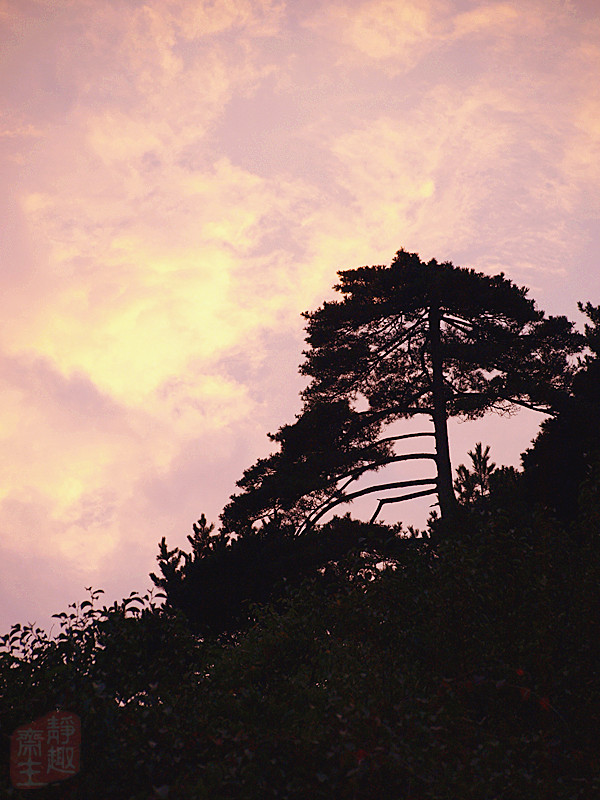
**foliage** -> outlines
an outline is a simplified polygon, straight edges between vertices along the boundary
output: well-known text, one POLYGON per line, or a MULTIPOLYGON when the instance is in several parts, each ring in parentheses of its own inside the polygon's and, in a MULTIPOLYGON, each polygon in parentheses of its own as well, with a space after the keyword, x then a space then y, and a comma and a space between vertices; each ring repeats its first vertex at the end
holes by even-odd
MULTIPOLYGON (((189 686, 198 667, 200 646, 179 617, 164 614, 152 593, 141 596, 136 593, 110 607, 96 607, 101 590, 90 590, 90 598, 56 615, 60 631, 53 636, 31 625, 16 625, 1 639, 0 662, 1 733, 4 741, 2 751, 2 796, 29 797, 27 793, 8 789, 8 737, 14 728, 56 708, 72 711, 82 718, 82 770, 80 776, 42 791, 45 798, 82 797, 133 797, 135 792, 123 793, 122 786, 148 786, 161 781, 165 773, 162 753, 152 744, 154 736, 161 738, 160 731, 186 703, 189 686)), ((170 729, 165 734, 175 748, 180 734, 170 729)), ((171 760, 167 773, 171 774, 175 765, 171 760)))
POLYGON ((502 274, 492 276, 433 260, 425 264, 414 254, 399 250, 390 267, 378 266, 339 271, 340 282, 335 288, 345 296, 342 301, 327 302, 315 312, 306 313, 309 350, 301 372, 314 380, 303 395, 308 400, 363 394, 373 407, 401 417, 411 416, 417 406, 422 410, 432 407, 431 323, 427 312, 436 307, 440 315, 448 415, 480 416, 488 409, 508 410, 514 403, 550 408, 568 386, 570 371, 566 356, 581 349, 581 340, 565 317, 546 317, 527 296, 528 289, 516 286, 502 274))
MULTIPOLYGON (((423 800, 532 797, 589 798, 600 790, 600 753, 596 739, 600 713, 598 584, 600 576, 600 542, 591 535, 583 552, 572 550, 559 523, 537 511, 516 526, 508 514, 462 510, 452 534, 434 546, 429 538, 407 538, 392 567, 379 571, 372 556, 349 556, 335 573, 317 574, 278 604, 253 608, 254 626, 233 641, 197 641, 177 617, 141 597, 106 610, 87 606, 62 619, 58 639, 12 631, 13 651, 0 659, 4 732, 58 704, 82 715, 85 753, 81 775, 47 791, 45 797, 106 798, 244 799, 257 798, 409 798, 423 800)), ((579 524, 597 528, 597 506, 592 504, 579 524)), ((586 487, 591 504, 597 502, 600 472, 586 487)), ((6 782, 0 790, 10 796, 6 782)))
POLYGON ((541 431, 531 447, 522 454, 524 473, 524 489, 531 503, 543 503, 565 522, 571 522, 577 517, 580 486, 592 469, 595 462, 600 456, 600 347, 600 307, 580 303, 579 307, 588 317, 593 325, 585 324, 585 341, 591 353, 586 356, 581 367, 574 377, 572 385, 572 394, 557 416, 542 422, 541 431))
POLYGON ((308 350, 300 372, 312 380, 303 393, 304 407, 294 424, 284 426, 270 438, 279 444, 280 450, 249 468, 237 485, 244 491, 234 495, 221 516, 225 531, 241 532, 259 520, 281 520, 298 531, 317 522, 325 512, 366 494, 400 489, 399 494, 381 499, 371 521, 375 520, 383 504, 437 493, 442 516, 452 513, 455 505, 447 433, 447 417, 476 418, 491 410, 507 414, 520 405, 553 414, 568 401, 575 367, 568 359, 583 347, 583 339, 565 317, 546 317, 527 296, 527 289, 517 287, 502 274, 491 276, 433 260, 425 265, 417 255, 400 250, 390 266, 373 266, 339 272, 341 301, 327 302, 314 312, 306 313, 308 350), (408 436, 381 436, 384 426, 415 415, 430 416, 434 429, 410 435, 435 437, 435 451, 396 455, 393 445, 408 436), (429 479, 397 481, 349 489, 355 481, 392 463, 413 459, 432 459, 437 473, 429 479))
POLYGON ((329 566, 330 570, 345 556, 353 552, 366 552, 384 558, 394 555, 400 531, 381 525, 368 525, 357 520, 336 518, 328 524, 298 536, 273 524, 265 525, 258 531, 248 530, 243 537, 229 538, 223 532, 213 536, 213 526, 207 524, 203 514, 188 539, 193 549, 189 554, 178 548, 169 551, 164 538, 160 543, 158 561, 162 577, 150 576, 155 585, 166 593, 167 607, 183 611, 195 632, 207 636, 235 633, 248 627, 252 619, 250 604, 274 602, 292 587, 298 587, 302 581, 329 566))
POLYGON ((466 504, 473 504, 490 494, 490 480, 496 465, 489 462, 489 444, 483 451, 481 441, 475 445, 475 451, 468 451, 472 464, 471 470, 462 464, 457 467, 457 476, 454 486, 459 502, 466 504))
MULTIPOLYGON (((285 425, 275 434, 269 434, 269 438, 280 445, 280 451, 259 461, 246 470, 242 478, 237 484, 244 492, 233 496, 221 515, 222 529, 229 533, 243 534, 256 522, 275 521, 297 532, 317 522, 322 508, 334 508, 340 496, 338 489, 341 480, 345 480, 347 486, 369 471, 376 471, 385 464, 417 457, 416 455, 394 457, 391 439, 377 441, 382 422, 376 420, 366 421, 364 416, 354 411, 347 400, 338 400, 328 403, 316 404, 301 415, 293 425, 285 425)), ((433 460, 433 455, 424 453, 418 457, 433 460)))

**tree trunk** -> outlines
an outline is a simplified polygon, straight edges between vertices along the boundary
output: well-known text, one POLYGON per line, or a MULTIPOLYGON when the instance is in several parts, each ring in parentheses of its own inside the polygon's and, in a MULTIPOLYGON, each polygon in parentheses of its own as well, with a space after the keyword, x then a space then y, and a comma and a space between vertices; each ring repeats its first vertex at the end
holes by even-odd
POLYGON ((439 302, 433 299, 429 311, 429 332, 431 349, 430 353, 432 364, 432 391, 433 401, 432 416, 435 434, 438 487, 438 495, 441 517, 447 519, 452 515, 456 508, 456 500, 453 488, 447 425, 446 396, 443 378, 443 369, 441 349, 440 320, 440 313, 439 302))

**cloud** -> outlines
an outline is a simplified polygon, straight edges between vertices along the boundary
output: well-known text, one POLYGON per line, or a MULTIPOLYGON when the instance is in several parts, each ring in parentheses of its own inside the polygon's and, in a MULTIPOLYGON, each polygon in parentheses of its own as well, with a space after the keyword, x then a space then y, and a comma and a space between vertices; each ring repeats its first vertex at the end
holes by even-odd
MULTIPOLYGON (((65 379, 46 358, 5 358, 0 365, 0 446, 4 455, 0 472, 0 526, 3 532, 3 565, 18 561, 22 580, 36 586, 28 593, 39 602, 38 590, 62 592, 62 603, 80 597, 84 585, 108 587, 119 575, 144 585, 152 565, 157 542, 167 531, 185 533, 200 501, 215 518, 231 489, 222 485, 221 470, 228 463, 240 424, 255 408, 245 387, 221 374, 181 376, 164 384, 145 405, 121 404, 100 389, 82 372, 65 379), (170 480, 182 481, 180 508, 156 509, 143 487, 170 480), (191 477, 183 469, 192 441, 201 456, 191 477)), ((5 593, 14 582, 8 576, 0 582, 5 593)), ((15 600, 13 595, 1 598, 7 610, 15 600)))
MULTIPOLYGON (((414 72, 410 81, 389 78, 407 66, 407 58, 380 49, 390 60, 380 64, 373 53, 358 67, 351 52, 335 51, 346 69, 371 70, 373 82, 379 69, 383 97, 404 93, 404 100, 391 100, 392 111, 367 107, 367 119, 343 132, 321 132, 340 165, 335 178, 353 196, 347 218, 353 218, 353 230, 371 238, 374 254, 392 239, 431 255, 448 254, 460 259, 465 252, 480 266, 526 272, 534 267, 550 274, 564 274, 564 259, 578 233, 575 214, 590 215, 589 202, 597 208, 595 120, 598 116, 596 90, 586 77, 597 72, 594 26, 585 27, 555 6, 545 15, 536 1, 518 7, 506 3, 484 4, 458 15, 450 4, 436 8, 431 26, 422 25, 423 47, 415 58, 423 58, 422 73, 414 72), (436 54, 435 80, 423 80, 429 77, 427 55, 433 47, 436 54), (491 257, 477 254, 493 240, 495 252, 491 257)), ((389 17, 383 4, 363 3, 356 5, 353 19, 379 19, 382 26, 389 17)), ((331 35, 344 42, 347 32, 333 28, 331 35)), ((392 21, 388 35, 406 35, 392 21)))
POLYGON ((545 0, 531 0, 518 4, 503 1, 472 3, 469 9, 463 11, 463 4, 446 0, 349 0, 322 6, 304 19, 304 25, 336 44, 336 62, 355 68, 375 67, 390 75, 413 71, 435 51, 443 57, 448 48, 455 44, 466 45, 474 55, 479 47, 483 47, 486 57, 493 53, 504 54, 517 43, 529 38, 530 49, 536 51, 539 46, 536 37, 545 38, 549 31, 555 34, 556 27, 573 18, 569 9, 562 4, 545 0))
POLYGON ((332 296, 336 269, 389 261, 398 247, 494 272, 502 269, 563 299, 563 284, 577 284, 583 221, 593 222, 598 206, 599 96, 591 79, 599 70, 598 17, 536 0, 520 4, 421 0, 284 4, 276 0, 44 2, 0 3, 0 22, 7 37, 0 86, 8 111, 0 126, 3 286, 0 296, 0 446, 2 450, 0 520, 12 570, 22 557, 24 579, 32 583, 41 564, 47 564, 47 590, 129 580, 134 562, 141 582, 153 564, 156 543, 164 533, 184 546, 190 520, 205 509, 214 520, 245 466, 272 447, 263 433, 289 421, 298 408, 296 364, 301 360, 302 321, 298 314, 332 296))
POLYGON ((338 241, 344 241, 347 233, 367 241, 375 259, 381 251, 386 261, 400 245, 429 251, 432 257, 451 248, 463 248, 477 235, 481 225, 477 212, 502 185, 504 163, 514 143, 513 130, 502 120, 507 100, 489 87, 478 86, 465 94, 439 88, 429 92, 418 107, 408 111, 400 118, 386 114, 348 132, 330 138, 328 146, 337 163, 336 179, 351 199, 335 224, 338 241))
POLYGON ((514 4, 502 2, 491 2, 456 15, 453 20, 452 38, 471 37, 475 35, 494 33, 494 43, 498 43, 498 36, 505 36, 510 33, 522 35, 524 31, 521 27, 525 18, 530 18, 526 7, 519 8, 514 4))
POLYGON ((103 390, 136 404, 194 361, 213 360, 265 322, 265 310, 273 308, 272 297, 246 295, 236 304, 233 272, 251 291, 253 281, 245 281, 237 262, 240 256, 250 257, 264 238, 278 236, 278 218, 300 200, 295 186, 270 183, 232 164, 207 137, 234 91, 245 92, 262 72, 251 50, 235 63, 228 49, 217 45, 176 56, 179 35, 202 38, 232 28, 265 36, 265 17, 272 29, 278 5, 266 2, 259 4, 206 4, 179 18, 178 4, 133 7, 121 15, 108 4, 90 9, 94 23, 85 34, 93 53, 106 53, 109 37, 118 30, 103 79, 121 88, 130 75, 135 89, 131 103, 131 85, 109 96, 89 78, 98 67, 93 56, 73 69, 86 93, 72 107, 66 122, 47 122, 39 148, 27 154, 32 181, 23 180, 18 200, 32 236, 47 243, 46 264, 34 292, 29 284, 9 299, 13 311, 5 327, 7 353, 34 351, 53 361, 65 376, 82 370, 103 390))
POLYGON ((198 2, 191 4, 183 0, 169 0, 169 5, 177 19, 178 28, 189 40, 216 34, 232 29, 241 29, 253 36, 272 36, 279 31, 285 7, 281 0, 225 0, 219 3, 207 2, 198 2))
POLYGON ((400 3, 393 0, 367 0, 367 2, 333 3, 322 6, 303 23, 324 37, 337 43, 337 61, 356 66, 365 58, 375 62, 392 74, 411 69, 427 54, 435 42, 438 16, 446 4, 435 0, 406 0, 400 3))
POLYGON ((249 29, 262 37, 274 19, 252 25, 252 3, 215 21, 225 6, 206 6, 204 31, 181 28, 175 5, 120 9, 109 4, 94 4, 67 21, 52 8, 39 58, 55 61, 55 69, 66 81, 66 116, 58 118, 52 105, 21 109, 22 126, 36 125, 37 144, 19 143, 20 170, 12 184, 13 206, 20 210, 21 237, 38 243, 29 275, 21 272, 2 297, 3 391, 0 403, 4 453, 0 522, 12 560, 21 559, 22 579, 30 584, 43 563, 45 591, 79 593, 82 585, 148 575, 160 535, 175 528, 188 529, 196 494, 182 465, 192 441, 212 466, 201 489, 215 515, 234 486, 222 483, 221 470, 231 454, 233 432, 257 411, 246 384, 220 371, 220 358, 252 345, 247 361, 261 362, 261 329, 271 324, 270 315, 288 304, 273 254, 258 254, 264 237, 276 237, 284 211, 302 200, 296 186, 270 182, 234 165, 209 137, 233 94, 251 92, 254 82, 267 69, 244 38, 249 29), (143 488, 179 477, 186 481, 182 506, 158 512, 143 488), (242 40, 197 48, 195 39, 235 30, 242 40), (75 46, 57 54, 57 43, 67 37, 75 46))
POLYGON ((268 323, 269 314, 289 305, 284 253, 279 259, 261 251, 263 240, 283 235, 281 229, 303 194, 297 187, 260 179, 220 158, 209 172, 193 172, 173 165, 158 176, 123 183, 121 195, 112 204, 107 190, 86 192, 87 174, 69 177, 59 195, 32 193, 23 202, 30 224, 52 245, 47 267, 37 294, 23 299, 35 312, 5 326, 7 348, 14 354, 31 348, 51 359, 66 376, 76 369, 87 373, 103 391, 136 402, 157 388, 166 377, 184 372, 190 360, 211 362, 268 323))
POLYGON ((600 92, 596 82, 586 80, 588 75, 596 74, 600 67, 600 48, 597 43, 600 32, 600 18, 594 23, 588 24, 588 35, 570 55, 571 69, 580 76, 576 89, 572 92, 569 117, 571 128, 565 142, 564 153, 560 169, 568 179, 572 187, 585 187, 585 202, 575 200, 577 213, 597 217, 600 201, 600 117, 600 92))
POLYGON ((43 133, 38 129, 36 129, 33 125, 29 124, 30 125, 18 125, 15 127, 5 128, 0 131, 0 138, 10 138, 8 139, 27 137, 40 137, 43 133))

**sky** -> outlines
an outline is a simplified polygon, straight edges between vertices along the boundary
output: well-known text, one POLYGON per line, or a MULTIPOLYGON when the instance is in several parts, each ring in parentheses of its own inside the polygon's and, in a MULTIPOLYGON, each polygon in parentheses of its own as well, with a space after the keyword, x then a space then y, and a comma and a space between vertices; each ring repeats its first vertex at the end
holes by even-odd
MULTIPOLYGON (((202 512, 215 523, 244 469, 274 448, 265 435, 294 420, 305 381, 297 372, 305 346, 302 313, 333 297, 337 270, 390 262, 399 248, 491 274, 502 271, 550 314, 564 314, 582 326, 577 300, 600 302, 600 4, 595 0, 18 0, 0 0, 0 301, 0 632, 20 621, 49 627, 50 615, 86 598, 85 587, 104 588, 106 603, 149 588, 160 539, 181 547, 202 512)), ((489 444, 496 464, 518 464, 544 416, 527 412, 449 426, 455 467, 478 440, 489 444)), ((386 506, 385 520, 424 524, 428 501, 386 506)))

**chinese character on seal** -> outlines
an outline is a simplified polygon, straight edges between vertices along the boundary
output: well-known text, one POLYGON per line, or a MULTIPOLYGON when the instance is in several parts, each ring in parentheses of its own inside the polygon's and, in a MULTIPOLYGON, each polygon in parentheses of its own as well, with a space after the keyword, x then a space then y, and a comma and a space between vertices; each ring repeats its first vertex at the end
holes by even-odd
POLYGON ((10 768, 11 780, 14 786, 20 788, 33 788, 42 786, 71 777, 79 771, 81 736, 80 719, 75 713, 63 711, 54 711, 30 723, 18 727, 11 736, 11 749, 10 768))

